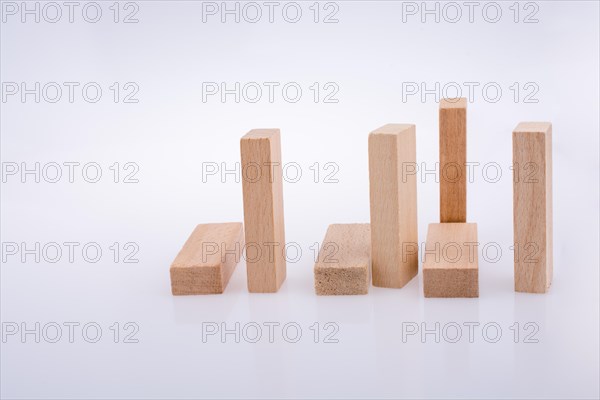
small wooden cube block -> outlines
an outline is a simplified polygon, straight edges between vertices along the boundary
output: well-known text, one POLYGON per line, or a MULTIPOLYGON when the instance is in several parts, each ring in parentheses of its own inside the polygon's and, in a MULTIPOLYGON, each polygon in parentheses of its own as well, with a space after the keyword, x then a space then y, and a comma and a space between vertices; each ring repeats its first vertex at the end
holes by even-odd
POLYGON ((370 224, 331 224, 328 229, 314 268, 315 289, 317 295, 348 295, 367 294, 370 283, 370 224))
POLYGON ((222 293, 227 285, 232 274, 241 257, 244 240, 242 223, 216 223, 212 224, 201 224, 196 227, 174 260, 170 268, 172 295, 217 294, 222 293))
POLYGON ((424 250, 423 275, 424 293, 425 297, 479 297, 478 278, 478 262, 477 223, 437 223, 429 225, 426 244, 424 250))

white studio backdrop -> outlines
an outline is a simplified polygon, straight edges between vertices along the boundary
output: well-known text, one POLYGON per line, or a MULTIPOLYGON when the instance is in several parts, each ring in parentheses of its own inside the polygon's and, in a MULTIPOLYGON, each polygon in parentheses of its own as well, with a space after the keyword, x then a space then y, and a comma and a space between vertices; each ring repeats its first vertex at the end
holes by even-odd
POLYGON ((213 2, 187 1, 3 2, 0 45, 2 190, 1 195, 1 398, 9 398, 549 398, 599 398, 599 368, 599 5, 596 1, 468 2, 335 1, 331 2, 213 2), (367 134, 385 123, 414 123, 417 131, 419 240, 424 242, 428 224, 439 221, 439 189, 434 168, 438 158, 438 103, 440 97, 468 97, 467 157, 474 167, 468 189, 468 221, 477 223, 482 251, 479 255, 479 299, 424 299, 421 273, 401 290, 371 288, 367 296, 316 297, 313 286, 314 255, 330 223, 369 222, 367 134), (243 221, 242 193, 239 175, 239 139, 252 128, 280 128, 285 176, 284 195, 286 241, 293 244, 288 254, 287 279, 278 294, 247 294, 245 262, 240 263, 223 295, 174 297, 170 294, 169 265, 197 223, 243 221), (553 122, 554 282, 545 296, 513 292, 512 130, 522 120, 553 122))

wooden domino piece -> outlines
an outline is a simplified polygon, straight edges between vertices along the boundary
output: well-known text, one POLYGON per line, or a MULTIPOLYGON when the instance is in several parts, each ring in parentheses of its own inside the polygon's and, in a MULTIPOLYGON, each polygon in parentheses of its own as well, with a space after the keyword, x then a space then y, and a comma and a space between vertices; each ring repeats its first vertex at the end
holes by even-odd
POLYGON ((545 293, 551 284, 553 272, 553 263, 552 200, 552 127, 550 122, 522 122, 513 130, 513 178, 514 266, 515 292, 545 293))
POLYGON ((417 196, 416 191, 416 140, 415 125, 407 124, 388 124, 372 132, 369 136, 369 164, 372 274, 373 286, 392 288, 400 288, 407 284, 418 272, 417 196))
POLYGON ((321 246, 314 270, 315 290, 317 295, 350 295, 367 294, 370 283, 370 229, 369 224, 331 224, 328 229, 324 240, 321 246))
POLYGON ((477 225, 473 223, 437 223, 429 225, 426 243, 423 253, 424 258, 423 265, 423 280, 425 297, 479 297, 478 278, 478 260, 477 225))
POLYGON ((439 150, 440 164, 439 168, 440 182, 440 222, 466 222, 466 185, 467 181, 466 160, 466 110, 467 102, 465 98, 442 99, 439 108, 439 150))
POLYGON ((237 264, 241 258, 243 245, 243 228, 242 223, 215 223, 213 224, 198 224, 187 240, 171 265, 170 270, 171 286, 173 295, 218 294, 224 291, 237 264))
POLYGON ((268 293, 277 292, 286 277, 286 263, 284 255, 285 240, 284 227, 280 133, 279 129, 257 129, 251 131, 241 138, 241 165, 244 211, 244 217, 246 244, 246 257, 248 290, 257 293, 268 293))

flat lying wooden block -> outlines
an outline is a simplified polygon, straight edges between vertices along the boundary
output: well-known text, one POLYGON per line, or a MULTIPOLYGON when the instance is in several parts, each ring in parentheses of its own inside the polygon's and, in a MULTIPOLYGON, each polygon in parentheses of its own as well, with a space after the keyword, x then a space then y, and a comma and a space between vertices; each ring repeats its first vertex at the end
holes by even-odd
POLYGON ((314 268, 315 289, 317 295, 348 295, 367 294, 370 281, 370 229, 369 224, 331 224, 328 229, 323 243, 319 252, 319 256, 314 268))
POLYGON ((286 277, 285 242, 282 186, 283 182, 282 173, 280 137, 279 129, 257 129, 251 131, 241 138, 241 160, 246 250, 247 279, 249 292, 264 293, 271 292, 277 292, 286 277))
POLYGON ((466 222, 466 185, 467 181, 466 160, 466 112, 467 102, 465 98, 456 99, 442 99, 440 103, 439 116, 440 192, 440 222, 466 222))
POLYGON ((235 268, 241 257, 243 245, 243 227, 241 223, 217 223, 213 224, 198 224, 170 266, 170 271, 172 294, 175 295, 214 294, 223 293, 235 268))
POLYGON ((424 293, 425 297, 479 297, 478 278, 478 260, 477 225, 473 223, 440 223, 429 225, 426 244, 424 252, 423 275, 424 293))
POLYGON ((400 288, 407 284, 418 272, 418 244, 416 176, 416 138, 415 125, 407 124, 388 124, 372 132, 369 136, 369 170, 370 192, 371 242, 373 286, 392 288, 400 288))
POLYGON ((552 250, 553 246, 552 217, 552 125, 547 122, 522 122, 513 130, 513 189, 514 247, 514 264, 515 292, 545 293, 551 285, 553 272, 553 257, 552 250))

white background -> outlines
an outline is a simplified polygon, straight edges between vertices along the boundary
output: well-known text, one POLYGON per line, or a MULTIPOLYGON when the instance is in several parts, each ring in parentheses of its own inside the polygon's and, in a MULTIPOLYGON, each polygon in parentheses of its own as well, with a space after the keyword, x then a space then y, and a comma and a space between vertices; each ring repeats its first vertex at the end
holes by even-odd
MULTIPOLYGON (((2 168, 48 166, 37 184, 34 174, 3 175, 1 218, 2 222, 1 315, 3 334, 12 327, 32 329, 40 322, 40 343, 33 334, 6 336, 1 344, 1 394, 3 398, 247 398, 474 397, 599 398, 599 211, 599 11, 598 2, 497 2, 502 12, 497 23, 493 4, 479 2, 469 23, 468 7, 458 1, 462 17, 454 24, 455 10, 438 3, 441 16, 409 14, 412 4, 388 1, 320 3, 319 23, 314 22, 313 2, 299 2, 303 14, 297 24, 285 21, 280 2, 271 24, 262 1, 262 18, 255 23, 208 14, 204 23, 202 1, 120 3, 118 23, 114 22, 113 2, 98 2, 103 14, 96 24, 81 17, 85 3, 79 3, 70 24, 66 6, 58 23, 10 13, 4 1, 1 31, 1 152, 2 168), (408 95, 404 89, 412 82, 434 90, 437 81, 453 95, 451 81, 459 84, 467 98, 467 81, 477 85, 468 105, 468 161, 481 163, 468 187, 468 221, 478 223, 479 242, 502 248, 499 260, 479 258, 480 297, 476 299, 423 299, 421 274, 401 290, 371 288, 367 296, 317 297, 313 291, 314 243, 321 243, 329 223, 369 222, 367 133, 388 122, 417 124, 417 160, 430 170, 438 160, 438 107, 436 95, 408 95), (286 240, 302 248, 301 259, 287 264, 288 277, 278 294, 247 294, 244 261, 239 264, 224 295, 172 297, 168 267, 196 223, 243 221, 241 183, 232 175, 202 177, 202 169, 217 162, 232 170, 239 161, 239 138, 252 128, 281 128, 283 163, 297 163, 303 172, 299 182, 284 182, 286 240), (520 121, 549 121, 553 123, 554 282, 545 296, 513 292, 511 131, 520 121), (212 96, 203 101, 203 83, 279 82, 273 103, 268 101, 266 90, 258 103, 212 96), (7 83, 80 83, 71 104, 66 87, 57 103, 6 94, 7 83), (202 340, 203 327, 212 322, 230 328, 263 325, 263 337, 256 343, 215 335, 202 340), (60 243, 64 254, 56 262, 30 254, 21 259, 23 247, 34 248, 36 244, 60 243), (310 87, 317 81, 323 92, 325 83, 337 84, 336 103, 315 102, 310 87), (136 103, 113 102, 113 82, 122 88, 129 81, 137 85, 136 103), (80 88, 88 82, 97 82, 104 92, 97 103, 86 102, 80 88), (98 183, 86 183, 80 166, 98 162, 103 175, 98 183), (296 104, 282 98, 281 86, 295 81, 304 91, 296 104), (87 262, 80 252, 85 243, 97 243, 104 253, 97 263, 87 262), (80 330, 87 322, 103 328, 98 343, 88 343, 80 330), (298 343, 289 343, 280 328, 289 322, 302 328, 298 343), (439 322, 439 344, 433 334, 404 336, 409 326, 434 330, 439 322), (123 183, 126 162, 137 164, 136 183, 123 183), (137 245, 136 263, 124 263, 124 244, 137 245), (137 325, 136 343, 123 343, 128 321, 137 325), (493 170, 482 176, 482 165, 497 162, 503 175, 495 183, 493 170), (325 163, 335 163, 337 183, 325 183, 325 163), (63 164, 61 181, 50 184, 54 174, 50 163, 63 164), (333 343, 325 343, 328 321, 338 328, 333 343), (80 162, 70 184, 64 162, 80 162), (64 242, 79 242, 71 263, 64 242), (502 328, 502 336, 493 344, 494 327, 483 334, 483 325, 502 328), (481 90, 487 83, 503 91, 498 99, 491 88, 485 98, 481 90), (62 337, 54 344, 52 323, 62 326, 62 337), (67 322, 80 323, 70 344, 67 322), (267 322, 280 323, 270 344, 267 322), (121 21, 137 7, 137 24, 121 21), (471 344, 466 323, 478 322, 471 344), (338 23, 323 23, 324 16, 334 11, 338 23), (117 162, 121 170, 117 184, 110 166, 117 162), (451 340, 457 323, 463 335, 455 344, 451 340), (110 327, 119 322, 118 344, 110 327), (121 249, 115 262, 112 246, 116 241, 121 249), (320 176, 315 184, 314 164, 319 163, 320 176), (535 326, 534 343, 524 342, 535 326), (522 22, 531 12, 538 23, 522 22), (19 246, 17 255, 8 250, 12 242, 19 246), (315 321, 319 323, 318 344, 314 336, 315 321), (515 81, 521 92, 515 100, 515 81)), ((419 174, 418 197, 419 239, 424 242, 428 223, 439 222, 439 188, 432 174, 419 174)))

